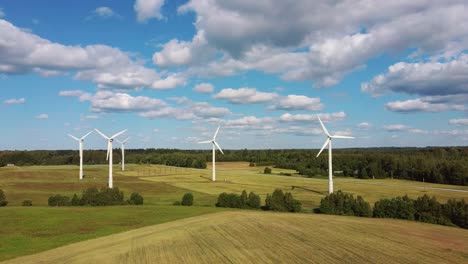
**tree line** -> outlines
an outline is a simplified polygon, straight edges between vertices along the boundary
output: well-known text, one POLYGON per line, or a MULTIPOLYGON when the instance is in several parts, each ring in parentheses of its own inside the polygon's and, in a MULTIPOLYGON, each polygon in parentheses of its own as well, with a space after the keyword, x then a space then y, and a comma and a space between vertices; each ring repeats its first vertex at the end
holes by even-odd
MULTIPOLYGON (((424 148, 377 148, 355 149, 335 149, 333 155, 334 175, 338 177, 342 176, 366 179, 371 178, 391 178, 459 185, 468 185, 468 147, 428 147, 424 148)), ((243 150, 225 150, 225 155, 217 155, 217 161, 243 161, 260 166, 271 166, 296 170, 301 175, 308 177, 314 177, 320 175, 327 175, 328 165, 328 158, 326 154, 316 158, 317 150, 296 149, 256 150, 241 149, 243 150)), ((138 164, 159 164, 173 166, 199 168, 206 168, 206 163, 211 161, 211 150, 146 149, 128 149, 126 153, 126 162, 138 164)), ((18 166, 29 165, 55 165, 78 164, 79 160, 78 151, 66 150, 57 150, 55 151, 0 151, 0 167, 12 162, 18 166)), ((84 155, 84 164, 106 164, 105 150, 85 150, 84 155)), ((117 164, 121 159, 119 151, 114 151, 114 159, 117 164)))

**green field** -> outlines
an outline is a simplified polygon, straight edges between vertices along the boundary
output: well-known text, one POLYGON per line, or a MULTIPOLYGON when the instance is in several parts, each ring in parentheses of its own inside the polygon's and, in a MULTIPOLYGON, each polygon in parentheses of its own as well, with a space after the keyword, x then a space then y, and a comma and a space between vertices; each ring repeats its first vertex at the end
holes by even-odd
POLYGON ((468 256, 468 231, 454 228, 394 220, 332 216, 307 214, 269 213, 251 211, 232 211, 189 218, 86 241, 30 256, 19 258, 7 263, 36 263, 40 262, 55 263, 344 263, 466 263, 468 256))
MULTIPOLYGON (((140 192, 145 199, 145 206, 101 207, 79 207, 50 208, 46 206, 48 197, 55 194, 73 195, 88 187, 102 187, 107 185, 108 165, 84 166, 85 180, 78 180, 78 166, 39 166, 0 168, 0 189, 4 190, 9 202, 8 206, 0 209, 0 232, 2 239, 0 243, 0 261, 66 245, 76 242, 121 232, 141 227, 167 222, 165 226, 173 224, 194 235, 190 228, 184 224, 188 219, 174 222, 169 221, 200 215, 204 216, 190 219, 204 219, 212 225, 226 225, 225 214, 204 214, 227 211, 214 206, 218 193, 226 192, 254 191, 263 197, 277 188, 292 192, 294 196, 302 202, 304 210, 309 212, 313 208, 317 207, 327 191, 327 180, 278 175, 282 173, 294 173, 293 171, 274 168, 272 176, 263 174, 263 167, 250 167, 244 162, 221 163, 217 164, 217 182, 210 182, 211 175, 210 164, 205 170, 149 165, 136 165, 128 164, 123 174, 115 164, 114 171, 114 185, 124 191, 127 199, 131 192, 140 192), (195 197, 195 207, 172 206, 173 201, 180 200, 185 192, 192 192, 195 197), (18 207, 26 199, 33 200, 33 207, 18 207)), ((365 233, 367 229, 360 229, 360 223, 375 224, 368 229, 378 235, 387 234, 386 226, 394 223, 402 228, 399 232, 414 228, 424 233, 427 239, 441 239, 449 245, 456 245, 459 238, 448 236, 453 232, 458 232, 460 237, 467 241, 467 230, 402 221, 323 216, 308 214, 273 214, 265 212, 237 212, 233 215, 243 215, 249 219, 254 218, 262 229, 246 231, 252 237, 259 235, 255 232, 266 233, 276 229, 265 224, 273 215, 284 224, 283 237, 299 239, 302 230, 304 236, 310 236, 305 244, 309 248, 315 249, 313 243, 333 243, 329 241, 322 241, 308 232, 318 226, 317 219, 327 219, 338 224, 338 229, 346 227, 357 233, 365 233), (449 230, 447 235, 434 235, 441 230, 449 230), (288 224, 296 233, 287 232, 288 224)), ((335 190, 341 190, 360 195, 373 204, 377 199, 405 195, 415 198, 424 194, 436 196, 439 201, 443 202, 450 198, 468 198, 468 187, 424 183, 396 180, 360 180, 349 178, 335 178, 335 190), (443 190, 434 190, 429 188, 445 188, 464 191, 458 192, 443 190)), ((125 249, 126 254, 112 256, 117 260, 141 258, 138 254, 146 254, 152 256, 165 253, 167 245, 177 245, 177 230, 166 230, 165 237, 155 249, 149 249, 145 243, 133 238, 121 243, 133 246, 125 249)), ((468 258, 468 251, 466 247, 459 247, 458 251, 450 252, 450 247, 443 250, 433 245, 434 249, 428 247, 416 254, 431 256, 446 256, 452 262, 460 261, 460 257, 468 258)), ((212 256, 207 262, 218 262, 220 252, 215 251, 211 253, 203 252, 205 244, 189 250, 200 250, 199 254, 212 256)), ((252 242, 256 250, 248 254, 260 257, 268 263, 270 258, 263 248, 252 242)), ((384 238, 380 236, 381 241, 369 241, 364 237, 351 238, 360 243, 358 248, 365 248, 366 243, 387 243, 384 238)), ((214 237, 220 230, 200 225, 205 235, 214 237)), ((305 255, 301 243, 288 241, 298 249, 297 254, 305 255)), ((276 242, 268 248, 273 251, 282 249, 282 243, 276 242)), ((186 261, 171 254, 167 253, 167 261, 186 261)), ((314 258, 309 251, 306 258, 298 257, 296 261, 301 262, 314 258)), ((405 244, 408 239, 394 237, 392 241, 405 244)), ((241 236, 237 239, 250 245, 250 240, 241 236)), ((240 261, 238 254, 233 252, 232 261, 240 261)), ((313 253, 325 255, 326 249, 317 248, 321 253, 313 253)), ((228 243, 239 243, 234 236, 228 243)), ((401 262, 414 262, 409 259, 401 259, 401 262)), ((265 242, 274 237, 263 237, 265 242)), ((159 228, 161 224, 147 228, 159 228)), ((284 253, 285 259, 290 255, 284 253)), ((353 260, 359 262, 359 257, 353 260)), ((323 262, 328 260, 318 258, 323 262)), ((422 239, 417 236, 413 239, 422 239)), ((332 258, 330 262, 337 261, 332 258)))

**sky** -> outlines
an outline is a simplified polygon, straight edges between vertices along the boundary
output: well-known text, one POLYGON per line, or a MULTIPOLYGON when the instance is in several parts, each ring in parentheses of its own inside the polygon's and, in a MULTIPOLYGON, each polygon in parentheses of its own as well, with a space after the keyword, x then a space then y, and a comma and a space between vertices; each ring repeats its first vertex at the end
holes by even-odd
MULTIPOLYGON (((320 148, 326 139, 316 117, 320 115, 330 133, 356 137, 352 139, 334 139, 334 147, 467 146, 468 139, 468 2, 452 0, 387 1, 347 0, 330 1, 290 0, 277 1, 269 0, 248 1, 206 0, 67 1, 55 0, 44 1, 0 0, 0 111, 2 120, 0 150, 73 149, 79 146, 67 134, 80 137, 96 128, 109 136, 128 128, 120 140, 130 137, 126 148, 155 148, 210 149, 210 145, 200 145, 196 142, 211 139, 217 127, 221 126, 217 139, 223 149, 320 148)), ((107 144, 99 134, 93 133, 86 138, 85 148, 104 149, 107 144)))

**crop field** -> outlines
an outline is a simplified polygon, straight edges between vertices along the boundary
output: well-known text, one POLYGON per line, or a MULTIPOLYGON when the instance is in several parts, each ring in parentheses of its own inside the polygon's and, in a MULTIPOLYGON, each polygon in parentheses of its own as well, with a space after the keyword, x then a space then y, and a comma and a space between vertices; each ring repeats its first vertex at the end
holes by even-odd
POLYGON ((394 220, 305 214, 270 213, 250 211, 232 211, 194 217, 139 229, 78 243, 5 262, 9 263, 36 263, 40 262, 59 263, 344 263, 466 263, 468 256, 468 231, 454 228, 394 220))
MULTIPOLYGON (((127 245, 120 255, 112 255, 113 261, 131 260, 138 263, 137 259, 163 254, 169 245, 181 248, 192 242, 194 248, 188 249, 192 254, 207 255, 207 262, 217 262, 224 247, 234 244, 240 247, 239 252, 250 252, 246 256, 260 257, 266 262, 274 262, 265 250, 282 250, 282 259, 291 257, 287 250, 299 254, 294 260, 301 262, 320 256, 317 261, 338 261, 333 258, 325 259, 326 248, 320 248, 322 243, 334 243, 324 241, 315 246, 312 241, 319 238, 308 231, 319 227, 321 220, 335 221, 339 225, 334 230, 347 227, 348 232, 363 233, 358 227, 362 223, 369 223, 369 233, 376 232, 374 236, 385 234, 388 230, 375 231, 380 227, 398 225, 402 229, 394 232, 407 232, 406 228, 416 228, 415 232, 423 232, 416 239, 439 239, 437 232, 459 233, 460 239, 453 235, 453 241, 446 237, 446 245, 456 245, 461 238, 467 241, 467 230, 393 220, 383 220, 325 216, 308 214, 273 214, 265 212, 255 212, 235 211, 234 215, 242 215, 245 219, 239 219, 243 225, 252 220, 244 231, 274 244, 265 248, 229 229, 229 225, 238 225, 230 221, 224 212, 233 210, 214 207, 218 194, 224 192, 254 191, 263 198, 277 187, 290 192, 303 203, 303 209, 308 212, 319 205, 320 201, 326 194, 328 181, 324 178, 305 178, 294 175, 294 171, 274 168, 271 175, 262 174, 264 167, 251 167, 245 162, 221 163, 217 164, 217 182, 211 182, 211 168, 209 164, 207 169, 180 168, 155 165, 126 165, 126 172, 121 172, 117 164, 114 168, 114 185, 124 191, 127 199, 132 191, 141 193, 145 200, 143 206, 96 207, 71 207, 51 208, 46 206, 48 197, 55 194, 63 194, 71 196, 75 193, 79 194, 88 187, 103 187, 107 185, 108 165, 92 165, 84 166, 85 177, 81 182, 78 178, 78 166, 40 166, 0 168, 0 189, 4 189, 9 205, 0 209, 0 261, 35 253, 86 240, 162 223, 169 229, 173 223, 176 229, 164 231, 161 225, 148 227, 162 232, 156 246, 150 246, 146 241, 132 238, 118 245, 127 245), (191 241, 189 236, 197 236, 199 231, 207 237, 233 234, 232 241, 216 244, 220 251, 207 252, 210 242, 199 238, 201 245, 191 241), (186 192, 192 192, 195 198, 193 207, 172 206, 174 201, 179 201, 186 192), (284 223, 283 231, 278 233, 272 221, 284 223), (26 198, 33 201, 33 207, 19 207, 26 198), (199 224, 193 230, 187 226, 191 220, 199 224), (313 256, 306 252, 306 247, 318 250, 313 256), (239 243, 253 246, 244 250, 239 243), (249 230, 259 225, 260 231, 249 230), (290 173, 295 176, 285 176, 280 173, 290 173), (193 216, 202 217, 178 220, 193 216), (235 242, 235 236, 239 236, 238 240, 243 242, 235 242), (203 220, 210 224, 203 227, 203 220), (345 222, 356 224, 354 228, 345 222), (286 238, 295 240, 282 242, 286 238), (270 220, 270 216, 275 216, 275 220, 270 220), (276 230, 267 235, 268 230, 276 230), (291 216, 291 223, 286 222, 291 216), (288 231, 288 225, 293 231, 288 231)), ((362 196, 372 204, 380 198, 406 195, 415 198, 424 194, 433 195, 443 202, 450 198, 468 198, 468 187, 395 180, 361 180, 349 178, 335 178, 335 190, 341 190, 362 196)), ((428 245, 417 254, 447 256, 456 263, 462 257, 468 258, 467 247, 459 247, 458 251, 442 245, 428 245)), ((366 246, 375 246, 377 242, 363 238, 353 238, 349 241, 340 237, 333 240, 356 244, 367 252, 366 246)), ((168 252, 166 258, 168 262, 177 261, 190 262, 190 257, 168 252)), ((351 254, 359 262, 359 256, 344 249, 343 253, 336 253, 339 258, 351 254)), ((236 262, 243 260, 233 252, 229 258, 236 262)), ((155 238, 150 234, 142 236, 151 240, 155 238)), ((391 243, 381 237, 380 244, 391 243)), ((414 259, 400 259, 402 263, 414 259)), ((396 253, 403 249, 395 246, 396 253)))

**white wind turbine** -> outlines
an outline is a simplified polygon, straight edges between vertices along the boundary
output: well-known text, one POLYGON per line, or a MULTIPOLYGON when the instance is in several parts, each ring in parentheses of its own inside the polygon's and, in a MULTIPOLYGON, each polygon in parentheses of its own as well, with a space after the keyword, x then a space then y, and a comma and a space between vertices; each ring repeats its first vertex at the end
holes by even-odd
POLYGON ((95 129, 102 137, 108 141, 107 154, 107 156, 106 160, 109 160, 109 182, 108 186, 109 188, 113 188, 113 179, 112 168, 113 162, 112 147, 112 143, 114 139, 114 138, 127 131, 127 129, 120 132, 110 137, 108 137, 97 129, 95 129))
POLYGON ((199 142, 197 143, 203 144, 207 143, 211 143, 212 145, 212 181, 216 181, 216 177, 215 162, 215 146, 217 147, 222 154, 224 154, 222 150, 216 141, 216 137, 219 131, 220 127, 218 127, 214 135, 212 140, 205 141, 199 142))
POLYGON ((79 150, 80 164, 79 179, 82 180, 83 178, 83 147, 84 139, 93 131, 91 131, 87 133, 87 134, 80 138, 78 138, 72 135, 68 134, 68 136, 75 140, 79 142, 79 150))
POLYGON ((318 157, 328 144, 329 158, 329 187, 328 185, 329 194, 333 193, 333 185, 332 172, 333 174, 332 165, 332 139, 337 138, 355 138, 353 137, 337 135, 330 135, 320 118, 318 114, 317 116, 319 121, 324 132, 327 136, 327 139, 319 152, 316 157, 318 157))
POLYGON ((124 157, 125 153, 124 152, 125 148, 125 144, 129 139, 130 138, 126 138, 126 139, 122 141, 116 140, 117 142, 121 144, 122 159, 121 160, 121 170, 124 171, 125 169, 125 155, 124 157))

